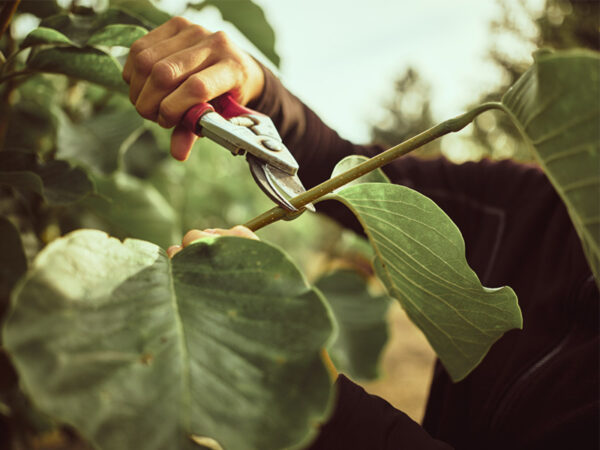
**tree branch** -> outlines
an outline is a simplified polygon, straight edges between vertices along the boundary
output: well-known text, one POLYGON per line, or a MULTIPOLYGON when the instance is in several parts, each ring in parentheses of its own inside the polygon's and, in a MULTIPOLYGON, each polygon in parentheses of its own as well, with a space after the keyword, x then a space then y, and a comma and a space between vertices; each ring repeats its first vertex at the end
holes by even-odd
MULTIPOLYGON (((489 109, 502 109, 502 105, 496 102, 489 102, 481 105, 464 114, 445 121, 425 131, 414 137, 379 154, 343 173, 322 183, 291 199, 290 203, 298 209, 309 203, 316 201, 327 194, 365 174, 377 169, 410 152, 446 134, 459 131, 474 120, 476 116, 489 109)), ((281 219, 294 218, 298 213, 292 213, 280 207, 276 207, 258 216, 243 225, 254 231, 281 219)))

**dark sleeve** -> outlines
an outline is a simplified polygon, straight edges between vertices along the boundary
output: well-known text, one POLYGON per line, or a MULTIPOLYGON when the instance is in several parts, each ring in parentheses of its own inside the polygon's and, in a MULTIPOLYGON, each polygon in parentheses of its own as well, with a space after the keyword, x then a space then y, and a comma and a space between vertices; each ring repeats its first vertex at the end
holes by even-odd
POLYGON ((376 396, 366 393, 363 389, 341 374, 336 382, 338 398, 334 412, 328 423, 322 427, 316 440, 308 450, 330 450, 334 449, 355 450, 395 450, 399 449, 416 450, 452 450, 451 446, 440 441, 434 439, 418 424, 402 412, 394 408, 386 401, 376 396))
MULTIPOLYGON (((461 382, 453 383, 438 362, 423 425, 430 434, 459 448, 552 448, 559 443, 582 439, 597 445, 584 448, 598 448, 598 383, 599 328, 599 292, 566 208, 543 172, 536 167, 508 161, 494 162, 486 160, 456 165, 442 159, 423 161, 406 155, 383 168, 393 182, 408 186, 432 198, 451 218, 461 231, 465 242, 467 261, 484 285, 490 287, 509 285, 516 291, 523 316, 524 328, 508 332, 494 344, 480 365, 461 382)), ((341 138, 267 72, 265 94, 252 106, 272 116, 285 142, 301 165, 299 175, 307 187, 327 179, 337 161, 350 154, 375 155, 381 148, 355 145, 341 138)), ((338 406, 331 422, 324 426, 315 448, 352 448, 331 444, 335 438, 359 442, 363 433, 381 446, 365 445, 361 448, 440 448, 441 443, 434 440, 403 414, 381 399, 369 395, 343 378, 339 382, 338 406), (377 436, 385 436, 388 441, 377 441, 377 436)), ((337 204, 323 206, 324 201, 317 206, 347 226, 357 229, 356 221, 337 204)))

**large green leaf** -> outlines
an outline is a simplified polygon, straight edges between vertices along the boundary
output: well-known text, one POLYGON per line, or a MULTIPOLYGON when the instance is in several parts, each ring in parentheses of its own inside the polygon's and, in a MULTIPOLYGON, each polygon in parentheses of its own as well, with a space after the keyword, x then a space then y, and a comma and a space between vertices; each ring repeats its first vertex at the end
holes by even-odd
POLYGON ((11 186, 18 189, 32 191, 40 195, 51 205, 63 205, 78 202, 94 191, 94 185, 85 171, 80 168, 72 167, 68 162, 59 160, 52 160, 42 164, 38 162, 35 154, 16 151, 6 150, 0 153, 0 184, 11 186))
POLYGON ((144 26, 148 28, 153 28, 157 27, 171 18, 169 14, 155 6, 152 1, 146 0, 110 0, 110 5, 115 8, 123 11, 141 21, 144 26))
POLYGON ((117 172, 108 176, 96 176, 94 179, 99 196, 89 197, 85 204, 107 224, 107 229, 113 234, 123 237, 133 237, 150 241, 166 248, 181 240, 179 221, 172 207, 154 186, 147 182, 121 172, 117 172))
POLYGON ((54 29, 45 27, 38 27, 29 33, 20 45, 21 49, 37 45, 45 45, 49 44, 60 45, 76 45, 69 38, 62 33, 54 29))
POLYGON ((109 8, 108 10, 95 14, 73 14, 65 12, 44 19, 40 24, 41 27, 50 28, 59 31, 78 45, 82 46, 86 44, 90 37, 107 26, 115 24, 146 26, 143 20, 119 8, 109 8))
POLYGON ((12 312, 5 325, 4 338, 27 393, 43 411, 76 427, 81 434, 101 449, 194 449, 190 435, 214 437, 225 449, 278 449, 299 443, 315 432, 317 422, 323 420, 329 406, 330 381, 318 354, 332 332, 330 317, 320 295, 309 287, 299 271, 281 251, 259 241, 231 237, 203 240, 187 248, 170 261, 160 247, 133 239, 122 243, 96 230, 81 230, 54 241, 38 255, 26 277, 14 291, 12 312))
POLYGON ((211 6, 217 8, 220 12, 224 20, 230 22, 234 25, 268 58, 278 67, 280 63, 280 57, 275 49, 275 32, 267 20, 263 11, 260 7, 250 0, 230 0, 226 1, 218 0, 206 0, 198 4, 188 5, 192 8, 200 10, 207 6, 211 6))
POLYGON ((48 47, 35 48, 27 62, 27 69, 35 71, 62 74, 74 78, 95 83, 107 88, 124 94, 128 93, 128 86, 123 80, 121 75, 122 67, 114 57, 98 49, 91 47, 80 48, 76 47, 48 47))
MULTIPOLYGON (((333 178, 355 167, 368 160, 368 157, 361 155, 349 155, 338 162, 335 167, 330 178, 333 178)), ((390 183, 390 180, 381 168, 380 168, 367 173, 358 178, 347 183, 340 189, 354 185, 370 182, 373 183, 390 183)))
POLYGON ((338 326, 338 336, 328 351, 336 368, 354 378, 363 379, 372 379, 378 376, 378 366, 383 348, 388 339, 388 330, 386 315, 390 301, 389 297, 382 295, 373 295, 368 289, 367 280, 356 271, 347 269, 332 272, 320 278, 315 285, 324 294, 333 310, 338 326))
POLYGON ((59 123, 57 137, 58 157, 72 161, 84 166, 93 172, 112 173, 119 167, 120 157, 136 139, 143 130, 144 122, 126 98, 117 97, 100 111, 89 118, 78 123, 73 122, 66 114, 57 113, 59 123))
POLYGON ((333 197, 348 206, 359 219, 376 253, 376 271, 392 297, 398 299, 410 318, 423 332, 451 376, 456 381, 465 377, 483 358, 493 343, 507 331, 522 326, 522 320, 515 293, 508 287, 493 289, 483 287, 466 262, 464 241, 458 228, 435 203, 428 198, 406 187, 379 183, 365 183, 342 189, 333 197))
POLYGON ((553 53, 543 52, 536 55, 536 62, 503 97, 502 102, 516 124, 558 193, 566 205, 575 227, 582 241, 585 252, 597 282, 600 283, 600 90, 600 56, 596 53, 579 50, 553 53))
POLYGON ((130 47, 134 41, 142 37, 147 33, 146 29, 136 25, 114 24, 113 25, 109 25, 94 33, 87 41, 87 45, 96 46, 119 46, 130 47))

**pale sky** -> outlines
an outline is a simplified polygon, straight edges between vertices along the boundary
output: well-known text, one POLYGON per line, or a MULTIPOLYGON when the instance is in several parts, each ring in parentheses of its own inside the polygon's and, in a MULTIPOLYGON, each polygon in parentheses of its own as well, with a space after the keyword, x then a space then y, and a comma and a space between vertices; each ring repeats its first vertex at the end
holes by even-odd
MULTIPOLYGON (((496 0, 370 0, 366 2, 343 0, 252 0, 262 7, 276 34, 276 48, 282 60, 280 69, 276 72, 286 86, 312 108, 328 124, 343 136, 357 143, 368 143, 370 126, 383 117, 385 104, 392 94, 394 80, 410 65, 431 85, 432 110, 435 120, 441 121, 461 113, 484 92, 491 91, 499 81, 500 73, 486 58, 493 41, 489 23, 501 13, 496 0)), ((223 22, 218 11, 208 8, 202 11, 185 14, 188 18, 214 31, 222 28, 242 47, 256 54, 250 43, 230 24, 223 22)), ((522 58, 528 58, 534 49, 519 43, 504 42, 504 48, 522 58)), ((182 11, 185 0, 162 0, 161 6, 173 13, 182 11)), ((542 7, 546 0, 526 0, 534 10, 542 7)), ((510 10, 518 20, 523 14, 521 9, 513 6, 510 10)), ((510 6, 519 0, 506 0, 510 6)))
MULTIPOLYGON (((491 44, 490 21, 499 15, 500 11, 495 0, 422 0, 418 1, 398 0, 370 0, 366 2, 353 2, 346 0, 254 0, 265 12, 276 33, 276 47, 282 59, 279 75, 285 85, 317 112, 324 121, 345 137, 359 143, 368 141, 370 125, 382 117, 382 106, 392 93, 394 79, 411 64, 431 84, 432 108, 435 119, 440 121, 463 112, 467 104, 476 100, 481 93, 492 89, 499 80, 499 73, 485 57, 491 44)), ((223 29, 239 39, 242 46, 247 45, 228 24, 223 24, 217 11, 208 11, 190 17, 202 25, 212 29, 223 29)), ((514 51, 528 56, 533 49, 515 46, 514 51)), ((544 0, 533 0, 533 4, 540 4, 544 0)))

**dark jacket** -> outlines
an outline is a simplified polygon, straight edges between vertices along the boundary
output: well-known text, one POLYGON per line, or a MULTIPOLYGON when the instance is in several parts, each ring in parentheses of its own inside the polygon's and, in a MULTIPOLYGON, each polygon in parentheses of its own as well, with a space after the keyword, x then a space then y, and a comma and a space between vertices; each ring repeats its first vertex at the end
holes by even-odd
MULTIPOLYGON (((383 449, 599 449, 599 292, 566 209, 546 177, 537 167, 521 165, 510 161, 492 162, 487 160, 456 165, 442 159, 427 161, 405 156, 384 168, 392 182, 408 186, 430 197, 452 218, 463 234, 469 264, 486 287, 511 286, 518 296, 523 315, 524 329, 510 331, 494 344, 482 363, 461 382, 453 383, 442 366, 437 363, 422 427, 378 397, 370 395, 342 375, 338 380, 338 402, 334 413, 312 446, 312 450, 383 449)), ((373 155, 382 150, 378 147, 354 145, 329 128, 305 105, 285 89, 273 75, 267 71, 264 95, 250 106, 271 116, 300 165, 299 175, 307 188, 327 179, 336 163, 349 154, 373 155)), ((321 205, 321 210, 360 233, 358 222, 340 204, 333 203, 321 205)))

